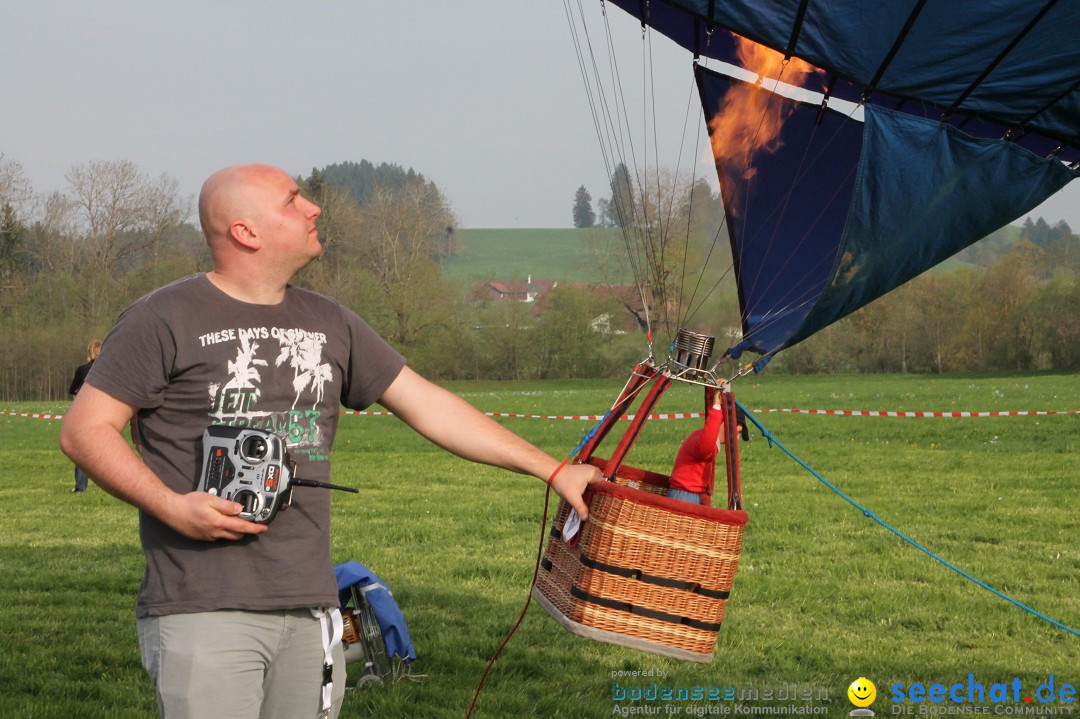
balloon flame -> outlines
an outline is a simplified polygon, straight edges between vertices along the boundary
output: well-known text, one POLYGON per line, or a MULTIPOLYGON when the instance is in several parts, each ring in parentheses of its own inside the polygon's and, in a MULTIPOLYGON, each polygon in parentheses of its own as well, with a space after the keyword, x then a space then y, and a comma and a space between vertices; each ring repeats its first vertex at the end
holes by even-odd
MULTIPOLYGON (((758 74, 758 84, 734 82, 722 99, 717 112, 708 123, 714 159, 723 181, 722 187, 732 193, 756 174, 752 159, 761 151, 772 153, 781 148, 780 132, 783 123, 792 111, 790 105, 776 101, 774 94, 761 87, 766 80, 780 80, 790 85, 802 86, 808 77, 823 71, 797 58, 785 59, 781 53, 736 35, 737 56, 742 67, 758 74)), ((736 212, 735 202, 729 202, 731 211, 736 212)))

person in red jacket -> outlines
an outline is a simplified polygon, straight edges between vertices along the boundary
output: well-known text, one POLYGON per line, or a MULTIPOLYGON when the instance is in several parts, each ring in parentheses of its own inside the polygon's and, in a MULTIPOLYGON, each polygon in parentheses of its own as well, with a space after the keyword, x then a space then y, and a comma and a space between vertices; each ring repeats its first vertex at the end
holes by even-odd
POLYGON ((707 414, 704 426, 690 433, 680 446, 670 477, 667 497, 696 504, 702 504, 702 494, 711 491, 713 485, 716 459, 724 441, 722 430, 724 419, 720 393, 716 393, 707 414))

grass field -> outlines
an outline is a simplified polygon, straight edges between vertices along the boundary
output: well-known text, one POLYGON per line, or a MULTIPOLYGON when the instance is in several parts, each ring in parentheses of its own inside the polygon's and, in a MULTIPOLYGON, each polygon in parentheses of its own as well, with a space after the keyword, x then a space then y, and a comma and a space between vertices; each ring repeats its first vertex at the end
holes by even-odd
MULTIPOLYGON (((602 263, 609 266, 611 255, 622 259, 626 254, 621 230, 615 228, 601 229, 461 229, 456 232, 458 252, 443 263, 442 270, 447 277, 466 288, 479 281, 525 279, 529 274, 535 279, 549 278, 567 282, 596 282, 601 280, 630 284, 634 281, 628 267, 622 267, 623 277, 599 277, 597 264, 601 255, 607 256, 602 263)), ((995 234, 995 244, 1006 247, 1019 237, 1019 228, 1007 225, 995 234)), ((972 267, 971 263, 952 257, 935 268, 933 272, 945 272, 972 267)))
MULTIPOLYGON (((442 269, 447 277, 465 287, 479 281, 524 279, 530 275, 535 279, 553 279, 565 282, 598 282, 595 256, 599 243, 614 241, 615 250, 624 254, 620 230, 530 229, 464 229, 458 231, 459 252, 444 263, 442 269)), ((632 279, 628 276, 620 280, 629 283, 632 279)), ((611 244, 605 245, 611 252, 611 244)))
MULTIPOLYGON (((535 605, 491 672, 474 717, 606 717, 625 705, 687 716, 741 706, 774 707, 785 686, 828 693, 829 701, 811 702, 830 716, 848 715, 847 686, 862 675, 877 684, 876 715, 894 714, 890 686, 976 681, 986 686, 1020 680, 1023 698, 1054 677, 1055 689, 1080 683, 1080 639, 1025 612, 950 571, 869 520, 757 435, 742 449, 745 503, 750 514, 739 571, 712 664, 694 665, 579 638, 561 629, 535 605), (613 684, 641 688, 654 681, 669 687, 725 687, 757 701, 614 703, 613 684), (626 671, 665 672, 664 679, 612 677, 626 671)), ((535 561, 545 491, 542 482, 467 463, 439 452, 391 417, 343 416, 334 455, 335 481, 361 488, 359 495, 335 495, 333 549, 336 560, 358 559, 382 576, 404 610, 419 657, 413 669, 424 681, 349 691, 342 717, 464 717, 481 673, 524 606, 535 561)), ((1080 415, 934 419, 821 416, 763 412, 757 415, 780 441, 877 516, 980 579, 1074 629, 1080 628, 1080 515, 1075 508, 1080 463, 1080 415)), ((85 495, 70 495, 71 466, 56 448, 58 421, 1 415, 0 604, 0 717, 147 717, 155 714, 152 692, 139 664, 132 608, 143 570, 133 510, 93 487, 85 495)), ((735 392, 748 408, 916 410, 1077 410, 1080 402, 1076 375, 765 377, 740 379, 735 392)), ((485 411, 545 414, 600 414, 609 406, 621 382, 461 383, 450 387, 485 411)), ((667 471, 679 440, 698 420, 650 421, 629 460, 635 466, 667 471)), ((589 422, 506 418, 508 426, 556 455, 572 450, 589 422)), ((698 411, 700 392, 680 385, 669 392, 659 411, 698 411)), ((63 412, 65 404, 23 404, 0 411, 63 412)))

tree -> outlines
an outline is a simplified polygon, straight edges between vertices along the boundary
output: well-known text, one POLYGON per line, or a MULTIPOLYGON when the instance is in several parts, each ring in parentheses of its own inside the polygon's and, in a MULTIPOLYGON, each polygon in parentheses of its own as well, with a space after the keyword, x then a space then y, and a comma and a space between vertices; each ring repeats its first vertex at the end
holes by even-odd
POLYGON ((625 163, 620 162, 616 167, 610 179, 610 186, 612 194, 609 206, 610 217, 616 227, 628 228, 635 224, 638 213, 635 199, 634 184, 629 171, 625 163))
POLYGON ((23 249, 22 245, 26 229, 18 209, 27 204, 32 194, 29 183, 23 174, 21 166, 17 163, 5 160, 4 155, 0 153, 0 278, 10 276, 20 262, 23 249))
POLYGON ((53 192, 39 199, 38 204, 37 221, 33 224, 26 247, 30 263, 38 272, 72 272, 81 263, 76 255, 78 247, 75 239, 78 234, 75 204, 61 192, 53 192))
POLYGON ((510 379, 517 380, 535 376, 536 358, 535 319, 532 314, 532 305, 524 302, 490 301, 482 304, 477 313, 478 331, 477 340, 478 350, 475 354, 476 376, 489 379, 510 379))
POLYGON ((1062 273, 1040 289, 1032 306, 1032 315, 1041 319, 1042 326, 1037 334, 1039 352, 1046 356, 1046 364, 1054 369, 1075 371, 1080 369, 1080 285, 1074 276, 1062 273))
POLYGON ((590 376, 603 376, 605 370, 603 349, 611 337, 609 329, 610 318, 621 310, 614 298, 602 298, 586 289, 561 286, 552 290, 545 301, 545 306, 535 328, 536 336, 532 351, 537 355, 538 362, 537 373, 542 378, 564 378, 590 376))
POLYGON ((192 200, 179 197, 177 181, 164 174, 155 182, 144 177, 131 161, 94 161, 73 167, 66 175, 73 193, 72 200, 83 223, 85 245, 96 268, 106 274, 112 274, 121 260, 150 251, 171 232, 179 228, 192 213, 192 200))
POLYGON ((0 281, 15 273, 20 262, 22 240, 25 230, 16 215, 14 207, 9 202, 3 202, 0 212, 0 281))
POLYGON ((725 214, 722 200, 719 194, 713 193, 707 182, 699 178, 693 185, 689 194, 686 199, 687 206, 682 209, 682 213, 689 218, 689 224, 691 231, 701 232, 707 235, 718 234, 725 218, 725 214))
POLYGON ((9 204, 17 213, 32 195, 30 185, 23 172, 21 165, 13 161, 5 160, 4 154, 0 153, 0 204, 9 204))
POLYGON ((601 197, 597 202, 596 223, 599 227, 611 227, 616 226, 612 218, 612 214, 610 200, 601 197))
POLYGON ((594 226, 596 221, 596 217, 591 204, 592 199, 590 194, 584 186, 580 186, 576 192, 573 209, 573 215, 574 227, 579 228, 590 228, 594 226))

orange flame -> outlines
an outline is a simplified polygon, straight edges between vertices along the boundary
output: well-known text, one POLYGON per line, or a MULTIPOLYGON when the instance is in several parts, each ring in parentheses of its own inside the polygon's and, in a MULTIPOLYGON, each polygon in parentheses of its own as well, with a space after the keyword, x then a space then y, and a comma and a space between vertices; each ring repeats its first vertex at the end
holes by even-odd
MULTIPOLYGON (((779 137, 783 122, 792 111, 789 104, 780 102, 760 85, 766 80, 780 80, 789 85, 802 86, 807 77, 823 71, 797 58, 791 58, 786 61, 781 53, 736 35, 738 63, 744 68, 758 74, 758 84, 733 83, 721 101, 718 111, 709 123, 713 155, 718 169, 723 175, 723 186, 736 193, 741 184, 752 179, 756 172, 752 162, 756 154, 762 151, 773 153, 783 145, 779 137)), ((731 201, 730 205, 734 212, 735 203, 731 201)))

